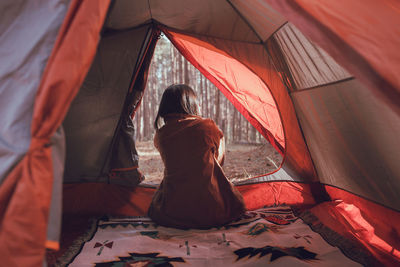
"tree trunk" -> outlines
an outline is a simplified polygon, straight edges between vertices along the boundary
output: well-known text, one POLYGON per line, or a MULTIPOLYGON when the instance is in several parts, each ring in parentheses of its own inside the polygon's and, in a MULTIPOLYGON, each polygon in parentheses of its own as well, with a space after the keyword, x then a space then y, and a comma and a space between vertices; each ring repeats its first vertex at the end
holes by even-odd
POLYGON ((217 125, 220 125, 221 120, 220 115, 221 117, 220 112, 220 96, 221 92, 217 89, 215 94, 216 96, 215 103, 215 107, 216 111, 215 112, 215 117, 214 115, 217 125))
POLYGON ((241 113, 238 112, 239 120, 239 126, 238 124, 239 128, 238 131, 239 133, 239 137, 238 135, 239 142, 241 142, 243 138, 243 125, 242 120, 243 122, 243 115, 242 117, 241 113))
POLYGON ((149 110, 149 101, 150 97, 149 96, 149 92, 146 93, 148 94, 144 94, 143 101, 142 100, 143 112, 143 140, 147 140, 149 136, 149 132, 150 120, 149 115, 150 117, 149 110))
POLYGON ((142 115, 141 117, 142 113, 141 110, 141 106, 137 109, 136 118, 136 136, 138 141, 141 141, 142 140, 141 135, 141 123, 142 115))
POLYGON ((184 64, 184 82, 186 85, 190 85, 189 70, 189 64, 187 60, 183 58, 184 64))
POLYGON ((255 143, 257 142, 257 140, 256 137, 257 139, 256 133, 257 135, 257 131, 255 127, 251 125, 250 128, 250 140, 255 143))
POLYGON ((238 113, 237 110, 233 110, 233 114, 232 129, 232 141, 235 142, 237 141, 237 113, 238 113))
POLYGON ((203 80, 204 80, 204 76, 200 75, 199 77, 200 89, 200 96, 199 94, 198 99, 201 99, 201 115, 204 117, 206 117, 206 97, 204 85, 203 80))

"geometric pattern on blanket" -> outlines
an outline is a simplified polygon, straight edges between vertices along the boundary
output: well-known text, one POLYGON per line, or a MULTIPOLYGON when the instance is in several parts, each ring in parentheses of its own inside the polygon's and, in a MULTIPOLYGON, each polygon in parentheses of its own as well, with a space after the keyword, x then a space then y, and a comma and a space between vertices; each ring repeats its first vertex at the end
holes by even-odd
POLYGON ((295 216, 290 207, 286 206, 264 208, 254 211, 249 211, 238 220, 221 227, 204 230, 193 229, 183 230, 159 226, 146 217, 109 218, 98 221, 96 229, 91 239, 83 243, 80 252, 74 257, 69 265, 82 267, 87 266, 194 266, 269 266, 361 266, 360 264, 349 259, 337 248, 328 244, 320 235, 312 231, 309 226, 295 216))

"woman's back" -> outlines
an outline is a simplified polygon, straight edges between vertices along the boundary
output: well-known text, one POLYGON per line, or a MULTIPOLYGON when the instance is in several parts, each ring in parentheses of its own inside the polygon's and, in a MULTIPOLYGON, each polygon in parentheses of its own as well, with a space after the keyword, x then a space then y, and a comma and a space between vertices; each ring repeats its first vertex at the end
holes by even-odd
POLYGON ((245 209, 241 195, 226 178, 217 160, 219 143, 223 135, 212 120, 185 114, 170 114, 164 117, 166 124, 156 132, 155 145, 160 152, 165 167, 164 178, 152 201, 149 211, 149 216, 159 224, 179 228, 204 228, 221 225, 237 218, 243 213, 245 209))

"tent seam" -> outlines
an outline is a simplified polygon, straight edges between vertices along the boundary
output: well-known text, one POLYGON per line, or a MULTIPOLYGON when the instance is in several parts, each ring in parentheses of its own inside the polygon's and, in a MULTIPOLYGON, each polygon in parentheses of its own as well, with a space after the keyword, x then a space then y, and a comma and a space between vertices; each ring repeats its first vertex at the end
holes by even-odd
POLYGON ((150 19, 153 20, 153 17, 151 9, 150 0, 147 1, 150 15, 150 19))
POLYGON ((241 43, 247 44, 251 44, 258 45, 262 43, 258 42, 254 42, 239 40, 224 38, 216 36, 204 34, 197 33, 187 32, 183 30, 168 26, 160 22, 155 19, 152 19, 153 23, 159 27, 160 28, 164 28, 169 29, 177 33, 182 34, 193 37, 197 37, 199 36, 209 38, 213 38, 221 40, 225 40, 227 41, 241 43))
POLYGON ((319 85, 314 86, 302 89, 299 89, 290 93, 291 95, 294 94, 296 94, 305 91, 315 90, 322 87, 333 85, 339 83, 345 82, 353 80, 355 80, 355 77, 351 76, 353 77, 350 77, 335 81, 326 83, 319 85))

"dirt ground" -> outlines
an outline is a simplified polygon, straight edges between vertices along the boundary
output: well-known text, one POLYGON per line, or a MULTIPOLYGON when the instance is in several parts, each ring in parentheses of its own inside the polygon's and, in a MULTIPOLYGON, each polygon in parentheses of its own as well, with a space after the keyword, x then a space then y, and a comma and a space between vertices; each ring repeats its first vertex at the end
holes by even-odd
MULTIPOLYGON (((242 180, 267 173, 277 169, 280 165, 282 160, 282 156, 274 150, 270 144, 261 144, 257 145, 251 144, 227 144, 226 149, 225 162, 223 168, 226 175, 233 182, 242 180)), ((145 142, 137 142, 136 146, 139 154, 139 169, 146 177, 145 182, 158 184, 162 180, 164 167, 162 161, 158 152, 153 145, 153 141, 149 141, 145 142)))

